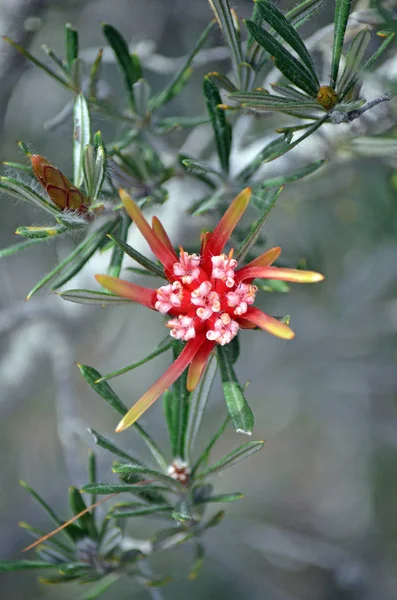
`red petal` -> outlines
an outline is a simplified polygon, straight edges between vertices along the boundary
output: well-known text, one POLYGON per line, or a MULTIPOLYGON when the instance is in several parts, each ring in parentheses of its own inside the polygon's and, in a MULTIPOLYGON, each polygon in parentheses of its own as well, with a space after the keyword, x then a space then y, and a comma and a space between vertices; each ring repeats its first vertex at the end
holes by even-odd
POLYGON ((206 258, 220 254, 246 209, 251 196, 251 188, 246 188, 235 198, 213 232, 210 239, 206 245, 205 251, 206 253, 206 258))
POLYGON ((122 201, 127 212, 136 225, 143 236, 144 236, 152 251, 166 269, 172 272, 172 267, 175 262, 175 256, 159 239, 146 220, 139 208, 129 195, 122 188, 119 192, 122 201))
POLYGON ((116 295, 127 298, 133 301, 141 304, 151 309, 155 309, 156 290, 139 286, 133 283, 112 276, 104 275, 95 275, 97 281, 105 288, 116 295))
POLYGON ((293 331, 284 323, 264 313, 255 307, 250 307, 247 312, 244 316, 246 320, 251 321, 255 325, 268 332, 274 335, 283 339, 292 339, 295 335, 293 331))
POLYGON ((316 272, 310 271, 273 267, 245 267, 237 273, 239 281, 250 280, 257 278, 262 278, 278 280, 301 283, 312 283, 322 281, 325 277, 321 274, 316 272))
POLYGON ((196 387, 198 385, 211 353, 216 344, 214 341, 206 340, 197 352, 190 365, 188 373, 187 383, 187 387, 188 391, 193 391, 196 387))
POLYGON ((278 258, 282 251, 281 247, 275 247, 270 249, 246 265, 245 265, 244 269, 254 267, 262 267, 269 266, 278 258))
POLYGON ((193 360, 198 350, 205 340, 203 334, 187 342, 181 353, 178 357, 159 379, 138 401, 127 413, 120 422, 116 428, 116 432, 120 432, 129 427, 171 386, 182 374, 191 361, 193 360))
POLYGON ((178 260, 173 247, 171 241, 162 224, 160 220, 155 216, 152 219, 152 228, 158 239, 172 252, 174 256, 176 261, 178 260))

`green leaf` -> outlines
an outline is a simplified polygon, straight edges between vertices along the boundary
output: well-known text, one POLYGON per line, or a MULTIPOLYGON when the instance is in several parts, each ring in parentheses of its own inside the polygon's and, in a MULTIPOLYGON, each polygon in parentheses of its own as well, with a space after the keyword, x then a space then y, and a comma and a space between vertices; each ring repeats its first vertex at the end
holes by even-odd
POLYGON ((79 244, 71 254, 55 267, 55 269, 49 273, 42 279, 37 284, 28 294, 27 299, 29 299, 39 290, 45 285, 58 276, 58 278, 53 282, 51 290, 53 290, 61 286, 78 273, 99 247, 103 241, 105 235, 114 228, 116 221, 108 222, 107 223, 87 237, 79 244))
POLYGON ((79 44, 78 33, 76 29, 74 29, 70 23, 65 25, 65 57, 67 69, 70 73, 72 66, 73 62, 78 58, 79 48, 79 44))
POLYGON ((327 161, 325 160, 320 160, 301 168, 297 170, 292 174, 268 179, 261 183, 260 185, 262 189, 266 189, 283 186, 288 183, 292 183, 293 182, 301 179, 313 173, 323 166, 327 161))
POLYGON ((286 13, 285 16, 294 27, 298 28, 305 22, 320 8, 325 4, 325 0, 302 0, 304 1, 295 6, 286 13))
POLYGON ((395 36, 395 33, 392 33, 385 38, 381 45, 374 53, 366 62, 363 66, 362 69, 364 71, 369 70, 384 52, 393 40, 395 36))
POLYGON ((310 96, 315 98, 317 96, 318 86, 317 78, 272 36, 268 32, 251 21, 246 21, 246 25, 250 34, 254 37, 257 42, 274 57, 276 67, 281 71, 283 75, 298 87, 306 92, 310 96))
POLYGON ((361 63, 368 45, 371 39, 371 32, 367 29, 363 29, 356 35, 351 44, 346 57, 345 68, 341 76, 338 81, 337 90, 340 100, 342 100, 346 95, 346 93, 351 87, 352 82, 356 81, 358 73, 360 69, 361 63))
POLYGON ((174 398, 174 394, 172 388, 165 390, 163 397, 163 407, 165 419, 169 435, 170 442, 171 446, 172 455, 176 457, 176 447, 177 443, 176 438, 175 417, 174 404, 175 406, 174 398))
POLYGON ((150 112, 156 111, 167 103, 179 93, 190 76, 192 62, 207 40, 210 33, 215 23, 210 22, 200 36, 193 49, 189 55, 185 63, 182 67, 176 74, 168 86, 154 97, 153 97, 149 103, 149 108, 150 112))
POLYGON ((150 87, 149 83, 144 79, 142 78, 133 84, 133 92, 135 100, 136 110, 137 115, 141 116, 141 119, 145 119, 149 111, 150 87))
POLYGON ((232 129, 226 118, 224 111, 217 106, 222 103, 222 101, 218 89, 212 82, 210 78, 207 75, 204 79, 203 89, 208 112, 210 117, 214 133, 217 150, 221 167, 226 175, 229 171, 229 162, 232 140, 232 129))
POLYGON ((20 561, 0 561, 0 572, 7 572, 21 570, 31 570, 54 569, 58 569, 60 564, 47 562, 30 560, 22 560, 20 561))
POLYGON ((288 85, 270 84, 274 91, 278 92, 281 95, 289 99, 295 100, 301 102, 307 102, 308 98, 305 94, 288 85))
MULTIPOLYGON (((173 457, 179 457, 184 459, 184 452, 185 444, 184 444, 188 414, 190 399, 190 394, 187 390, 187 370, 182 374, 173 385, 174 392, 172 405, 173 415, 172 420, 174 429, 170 434, 172 445, 173 457)), ((183 349, 182 344, 178 341, 174 341, 173 346, 173 350, 174 360, 176 360, 183 349)))
MULTIPOLYGON (((64 523, 57 515, 52 509, 41 497, 38 493, 34 490, 24 481, 20 481, 20 485, 37 501, 57 527, 61 526, 64 523)), ((68 541, 76 539, 76 532, 79 528, 73 524, 72 524, 62 530, 62 534, 65 536, 68 541)))
MULTIPOLYGON (((69 504, 73 513, 75 516, 82 512, 82 511, 86 510, 87 506, 81 494, 77 488, 70 486, 69 489, 69 504)), ((93 516, 90 512, 86 512, 86 513, 79 517, 77 520, 80 526, 85 533, 92 539, 97 539, 97 532, 94 521, 93 516)))
POLYGON ((314 66, 313 61, 306 47, 298 34, 292 25, 278 9, 267 0, 257 0, 256 5, 263 20, 271 26, 296 53, 310 72, 313 78, 316 82, 318 86, 320 85, 318 79, 314 66))
POLYGON ((126 493, 142 494, 145 492, 157 492, 160 490, 167 490, 168 492, 168 487, 161 486, 157 485, 142 485, 138 483, 133 484, 119 483, 115 484, 107 483, 98 483, 94 484, 89 484, 85 485, 82 489, 83 492, 92 494, 94 493, 98 495, 108 495, 116 493, 126 493))
POLYGON ((142 463, 121 449, 109 439, 92 429, 87 429, 93 436, 96 444, 100 447, 121 458, 132 462, 138 465, 142 465, 142 463))
POLYGON ((352 0, 335 0, 334 32, 333 49, 332 55, 331 72, 330 84, 333 89, 335 89, 338 76, 340 61, 341 58, 347 24, 352 2, 352 0))
POLYGON ((149 259, 130 246, 124 241, 113 235, 107 236, 114 241, 122 250, 132 258, 139 264, 146 269, 152 272, 160 277, 165 278, 164 270, 149 259))
POLYGON ((0 189, 3 190, 16 199, 29 202, 45 210, 53 216, 58 216, 60 212, 57 207, 46 200, 27 185, 13 178, 9 177, 0 176, 0 189))
POLYGON ((262 441, 253 441, 242 445, 224 456, 224 457, 203 471, 199 473, 198 477, 202 479, 216 473, 218 473, 231 466, 233 466, 242 460, 247 458, 263 448, 264 442, 262 441))
POLYGON ((196 554, 192 569, 191 570, 188 576, 189 580, 195 580, 199 574, 202 568, 204 562, 205 556, 205 551, 203 545, 199 543, 196 543, 196 554))
POLYGON ((225 511, 223 510, 217 513, 212 517, 211 517, 208 521, 203 527, 203 529, 206 529, 214 527, 220 524, 220 523, 223 519, 225 515, 225 511))
POLYGON ((96 393, 97 393, 118 413, 123 416, 129 411, 121 400, 106 382, 100 381, 102 378, 101 374, 93 368, 87 365, 77 364, 78 367, 83 377, 96 393))
MULTIPOLYGON (((97 480, 97 473, 96 458, 95 453, 91 450, 89 450, 88 455, 88 475, 89 483, 95 484, 97 480)), ((95 494, 91 496, 91 505, 96 503, 96 496, 95 494)), ((96 509, 95 507, 91 509, 91 514, 95 520, 95 513, 96 509)))
POLYGON ((199 458, 195 464, 192 470, 191 474, 192 480, 200 465, 204 463, 207 463, 211 452, 214 446, 226 429, 230 421, 230 417, 229 414, 225 420, 218 429, 215 434, 211 439, 204 451, 199 458))
POLYGON ((7 36, 3 36, 2 39, 11 45, 22 55, 26 58, 33 64, 59 83, 65 87, 69 90, 76 91, 76 90, 73 84, 58 75, 54 71, 38 60, 24 48, 20 45, 15 42, 7 36))
MULTIPOLYGON (((255 244, 266 222, 270 215, 271 210, 273 209, 283 188, 281 186, 279 189, 260 195, 260 202, 256 200, 255 205, 262 213, 259 219, 255 222, 253 224, 250 231, 239 247, 236 253, 236 260, 241 261, 255 244)), ((254 192, 254 201, 256 195, 254 192)))
POLYGON ((172 511, 172 507, 164 504, 160 504, 152 506, 141 505, 141 507, 134 510, 114 510, 109 514, 109 518, 124 518, 139 517, 147 515, 172 511))
POLYGON ((185 158, 181 160, 182 165, 184 166, 187 172, 191 173, 195 175, 203 176, 206 178, 210 175, 214 175, 220 178, 221 176, 219 172, 212 168, 208 165, 194 160, 185 158))
POLYGON ((231 94, 230 97, 237 102, 241 103, 244 108, 255 110, 259 112, 270 111, 289 112, 303 109, 318 110, 321 108, 319 104, 309 98, 305 100, 296 100, 273 95, 259 91, 254 92, 240 93, 231 94))
POLYGON ((197 436, 203 417, 212 386, 215 376, 217 367, 215 357, 211 356, 204 372, 196 389, 191 393, 190 398, 184 444, 184 458, 190 463, 192 453, 197 436))
POLYGON ((225 90, 231 93, 238 91, 235 85, 231 82, 229 78, 222 74, 217 72, 211 72, 207 75, 211 80, 217 87, 225 90))
POLYGON ((151 469, 144 466, 139 466, 132 464, 115 464, 112 469, 113 473, 124 474, 130 475, 128 474, 143 476, 159 481, 169 487, 174 488, 180 488, 181 484, 177 481, 166 475, 156 470, 151 469))
POLYGON ((245 183, 249 181, 254 174, 262 165, 267 158, 269 156, 276 150, 280 148, 285 146, 286 143, 289 144, 292 138, 291 133, 286 136, 280 136, 266 145, 242 171, 237 175, 237 179, 245 183))
POLYGON ((220 503, 224 502, 226 503, 235 501, 244 498, 244 493, 232 493, 230 494, 223 494, 212 496, 205 497, 199 500, 196 504, 216 503, 220 503))
POLYGON ((168 467, 168 463, 164 455, 161 451, 158 446, 149 434, 143 428, 139 423, 134 423, 133 426, 139 433, 145 442, 152 455, 155 459, 162 470, 166 471, 168 467))
POLYGON ((95 600, 107 590, 112 585, 119 579, 121 575, 116 573, 110 573, 101 578, 99 582, 94 586, 86 593, 82 596, 80 600, 95 600))
POLYGON ((91 290, 77 290, 71 289, 56 293, 64 300, 81 304, 94 304, 103 306, 107 305, 122 304, 128 304, 132 302, 126 298, 116 296, 110 293, 102 292, 91 290))
POLYGON ((269 155, 264 162, 270 162, 290 151, 311 135, 318 129, 319 129, 324 122, 328 120, 329 117, 327 113, 326 115, 319 119, 305 131, 305 133, 291 143, 286 142, 283 147, 283 144, 276 150, 269 155))
POLYGON ((98 82, 100 78, 102 62, 103 54, 103 50, 99 48, 99 50, 90 71, 88 81, 88 99, 95 99, 97 96, 97 88, 98 82))
POLYGON ((215 15, 216 19, 231 53, 231 59, 237 82, 238 88, 241 89, 242 80, 241 65, 244 61, 241 45, 241 41, 238 32, 237 32, 232 12, 228 0, 209 0, 210 5, 215 15))
POLYGON ((103 184, 105 176, 105 171, 106 155, 103 143, 100 143, 97 148, 90 144, 85 147, 83 159, 83 167, 84 181, 87 192, 87 194, 91 201, 91 203, 96 201, 97 199, 103 184))
POLYGON ((231 420, 234 427, 237 432, 251 435, 254 424, 254 416, 246 400, 242 389, 234 372, 232 360, 227 346, 218 346, 217 350, 217 354, 225 399, 231 420))
POLYGON ((83 182, 84 176, 84 157, 86 148, 90 143, 91 134, 90 133, 90 117, 87 103, 83 94, 79 94, 76 98, 74 106, 73 119, 74 126, 73 141, 73 153, 74 175, 74 183, 77 188, 80 188, 83 182))
POLYGON ((131 110, 135 110, 135 101, 133 91, 133 86, 142 76, 139 60, 137 56, 131 56, 129 50, 127 42, 117 29, 108 24, 103 24, 103 32, 114 53, 120 70, 124 79, 125 87, 127 91, 130 106, 131 110))
POLYGON ((49 227, 34 227, 26 226, 18 227, 15 233, 23 237, 31 239, 48 239, 64 233, 69 229, 61 224, 57 226, 49 227))
POLYGON ((112 254, 107 271, 108 275, 118 278, 120 275, 123 260, 124 256, 124 250, 121 244, 125 244, 127 239, 128 235, 129 228, 131 224, 131 219, 127 213, 123 211, 122 216, 122 220, 120 232, 120 237, 116 239, 121 243, 115 243, 112 254))
POLYGON ((16 244, 2 250, 0 250, 0 259, 7 257, 24 250, 38 243, 43 242, 46 238, 41 238, 37 239, 31 239, 27 241, 16 244))
POLYGON ((121 369, 106 375, 101 378, 100 381, 106 381, 110 379, 118 376, 130 371, 150 361, 171 348, 173 344, 173 340, 169 341, 169 335, 155 348, 155 350, 144 358, 136 362, 121 369), (163 343, 166 341, 167 343, 163 343))

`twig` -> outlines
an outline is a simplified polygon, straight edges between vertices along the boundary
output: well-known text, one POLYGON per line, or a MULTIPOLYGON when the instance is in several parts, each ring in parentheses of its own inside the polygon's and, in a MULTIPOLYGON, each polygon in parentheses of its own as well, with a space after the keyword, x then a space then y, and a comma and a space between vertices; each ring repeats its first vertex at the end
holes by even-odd
POLYGON ((369 102, 362 107, 358 109, 354 110, 350 112, 344 112, 337 110, 332 111, 329 116, 332 123, 337 124, 348 123, 360 117, 364 113, 379 104, 391 100, 392 95, 388 92, 381 96, 369 102))

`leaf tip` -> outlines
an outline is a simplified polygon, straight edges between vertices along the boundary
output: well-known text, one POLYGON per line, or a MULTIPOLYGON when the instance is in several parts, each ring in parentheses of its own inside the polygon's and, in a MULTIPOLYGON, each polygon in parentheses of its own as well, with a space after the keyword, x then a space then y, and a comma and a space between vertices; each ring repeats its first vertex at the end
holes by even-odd
POLYGON ((244 434, 250 436, 252 435, 252 430, 245 430, 241 428, 237 428, 239 429, 236 429, 236 433, 239 433, 244 434))

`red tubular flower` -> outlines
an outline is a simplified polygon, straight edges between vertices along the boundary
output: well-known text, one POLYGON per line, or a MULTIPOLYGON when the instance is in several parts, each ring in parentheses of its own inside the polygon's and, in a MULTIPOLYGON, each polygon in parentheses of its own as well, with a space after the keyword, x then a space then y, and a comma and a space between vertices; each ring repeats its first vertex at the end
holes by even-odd
POLYGON ((200 254, 189 254, 181 248, 178 257, 159 219, 154 216, 152 228, 137 206, 125 191, 121 190, 120 195, 127 212, 147 241, 154 254, 163 265, 169 283, 155 290, 143 287, 111 276, 96 275, 98 282, 109 291, 132 300, 170 317, 166 324, 172 337, 186 343, 180 355, 159 379, 128 412, 119 424, 116 431, 122 431, 134 423, 176 380, 189 365, 187 387, 190 392, 197 386, 211 353, 217 344, 224 345, 230 343, 240 330, 258 327, 282 339, 291 339, 295 335, 288 325, 264 313, 253 306, 258 288, 251 282, 257 278, 280 279, 286 281, 306 283, 322 281, 323 276, 317 272, 280 268, 270 266, 282 250, 278 247, 272 248, 244 267, 238 269, 232 250, 227 254, 223 253, 223 249, 247 207, 252 191, 248 188, 240 193, 230 206, 213 232, 203 234, 200 254))

